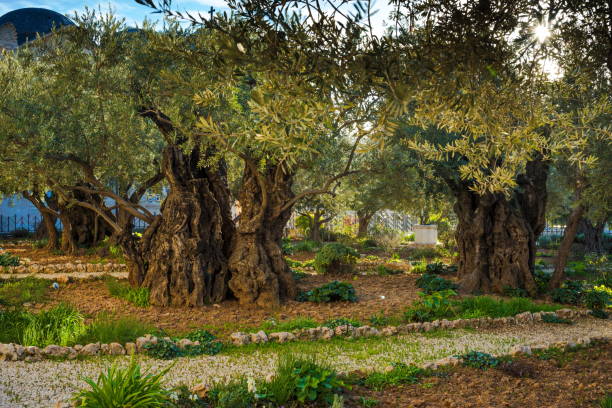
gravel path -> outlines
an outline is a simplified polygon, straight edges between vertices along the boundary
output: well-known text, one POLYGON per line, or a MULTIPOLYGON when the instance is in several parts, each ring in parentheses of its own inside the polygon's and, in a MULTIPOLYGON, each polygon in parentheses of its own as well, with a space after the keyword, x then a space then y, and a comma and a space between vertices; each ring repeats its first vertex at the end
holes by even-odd
MULTIPOLYGON (((507 353, 513 345, 522 344, 537 345, 576 340, 585 337, 612 336, 612 320, 585 318, 570 326, 546 324, 527 326, 512 326, 502 329, 474 332, 459 330, 447 332, 442 336, 427 334, 412 334, 403 336, 355 341, 335 341, 327 343, 291 343, 270 349, 248 353, 235 351, 229 355, 207 356, 181 359, 169 362, 141 357, 140 362, 145 368, 156 370, 173 365, 165 379, 168 386, 183 384, 192 385, 199 383, 219 381, 243 374, 255 378, 262 378, 273 372, 278 351, 305 352, 316 350, 318 357, 327 361, 341 371, 363 370, 367 371, 380 370, 391 362, 398 361, 417 364, 472 350, 494 353, 507 353)), ((73 392, 83 385, 82 376, 94 378, 114 361, 126 366, 130 357, 121 357, 114 360, 107 356, 81 361, 67 361, 61 362, 43 361, 34 363, 18 362, 0 362, 0 407, 6 408, 29 407, 54 407, 56 402, 68 400, 73 392)))

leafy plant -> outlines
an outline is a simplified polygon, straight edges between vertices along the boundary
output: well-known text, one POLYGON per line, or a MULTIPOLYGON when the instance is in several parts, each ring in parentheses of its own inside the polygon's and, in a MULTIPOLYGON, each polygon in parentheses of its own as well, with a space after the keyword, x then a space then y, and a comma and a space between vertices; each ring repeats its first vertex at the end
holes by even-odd
POLYGON ((83 316, 77 310, 70 306, 65 304, 60 304, 49 310, 40 312, 36 314, 26 314, 27 322, 23 330, 22 341, 23 345, 43 347, 53 344, 57 345, 66 346, 74 344, 77 339, 85 333, 86 329, 83 316))
POLYGON ((403 274, 403 270, 390 268, 384 265, 378 265, 375 270, 376 274, 380 276, 384 276, 393 275, 403 274))
POLYGON ((156 343, 149 343, 144 346, 145 351, 148 356, 158 359, 170 360, 184 355, 183 351, 172 341, 164 338, 158 338, 156 343))
POLYGON ((525 298, 530 296, 528 293, 525 289, 521 288, 514 288, 509 286, 505 286, 503 290, 505 296, 514 297, 521 297, 525 298))
POLYGON ((463 365, 484 370, 498 366, 500 363, 499 359, 487 353, 476 351, 471 351, 459 356, 462 360, 463 365))
POLYGON ((305 241, 300 241, 293 244, 292 245, 293 252, 313 252, 317 250, 317 249, 321 247, 321 244, 315 241, 307 240, 303 240, 305 241))
POLYGON ((291 272, 293 277, 296 281, 300 281, 301 280, 309 274, 306 273, 298 270, 292 269, 291 272))
POLYGON ((453 305, 451 297, 456 295, 456 291, 449 289, 443 291, 430 293, 432 294, 419 293, 421 299, 413 303, 412 307, 405 312, 404 318, 409 321, 416 321, 420 322, 432 320, 439 318, 448 317, 455 313, 452 307, 453 305))
POLYGON ((20 262, 20 258, 9 253, 1 253, 0 256, 0 267, 19 266, 20 262))
POLYGON ((184 336, 186 338, 194 342, 199 342, 199 345, 188 346, 183 350, 183 354, 192 356, 205 354, 208 355, 215 355, 219 353, 223 347, 223 344, 211 333, 205 330, 195 330, 184 336))
POLYGON ((439 262, 434 262, 426 265, 426 270, 425 270, 427 274, 451 274, 456 272, 457 270, 457 266, 453 265, 447 265, 442 262, 437 261, 439 262))
POLYGON ((139 364, 132 358, 129 366, 123 369, 114 364, 107 370, 106 374, 101 373, 96 381, 89 378, 84 379, 91 389, 78 391, 73 397, 78 407, 90 408, 145 407, 149 408, 168 407, 169 403, 169 392, 162 387, 161 380, 170 368, 163 370, 157 374, 151 374, 143 373, 139 364))
POLYGON ((537 288, 538 294, 543 294, 547 292, 550 280, 551 280, 552 276, 551 274, 546 272, 536 265, 534 273, 534 278, 537 288))
POLYGON ((426 273, 417 279, 415 283, 420 288, 427 294, 431 294, 437 292, 448 290, 455 290, 459 287, 451 281, 438 276, 433 274, 426 273))
POLYGON ((317 253, 314 260, 314 267, 317 272, 322 274, 331 273, 338 273, 350 271, 358 258, 359 254, 355 250, 340 243, 331 243, 323 246, 317 253))
POLYGON ((282 238, 281 245, 282 250, 283 254, 288 255, 294 254, 293 253, 294 249, 290 239, 288 238, 282 238))
POLYGON ((390 320, 388 317, 384 316, 384 315, 381 311, 381 313, 373 315, 369 318, 369 322, 374 326, 385 326, 389 324, 390 320))
POLYGON ((424 274, 426 273, 427 263, 422 261, 412 264, 412 266, 411 273, 418 274, 424 274))
POLYGON ((217 408, 251 408, 255 406, 256 398, 255 390, 250 390, 248 381, 244 377, 225 384, 217 384, 208 392, 207 399, 210 404, 209 406, 217 408))
POLYGON ((412 260, 427 259, 432 259, 437 258, 441 255, 437 248, 422 247, 424 248, 413 248, 408 255, 408 259, 412 260))
POLYGON ((106 286, 110 294, 115 297, 124 299, 137 306, 142 307, 149 307, 149 299, 150 293, 148 288, 133 288, 128 284, 124 282, 121 282, 117 279, 113 277, 107 277, 105 280, 106 286))
POLYGON ((351 284, 337 281, 333 281, 316 288, 308 291, 302 292, 298 295, 298 301, 308 301, 320 303, 325 303, 335 301, 345 301, 356 302, 357 300, 355 289, 351 284))
POLYGON ((612 290, 602 285, 600 286, 595 286, 594 288, 589 290, 584 293, 584 304, 590 309, 594 309, 603 310, 608 307, 612 304, 612 290))
POLYGON ((581 303, 584 290, 584 286, 582 282, 578 281, 566 281, 561 287, 554 290, 551 293, 552 300, 559 303, 578 305, 581 303))
POLYGON ((395 386, 403 384, 415 384, 419 382, 425 373, 425 370, 419 367, 402 363, 394 363, 392 366, 392 370, 385 372, 375 372, 370 374, 365 378, 364 383, 365 386, 379 391, 390 386, 395 386))
POLYGON ((310 359, 301 359, 293 361, 293 375, 296 393, 296 398, 299 402, 303 403, 307 401, 311 402, 316 401, 324 401, 329 404, 333 403, 334 394, 342 391, 347 386, 338 377, 337 373, 329 367, 324 367, 310 359))

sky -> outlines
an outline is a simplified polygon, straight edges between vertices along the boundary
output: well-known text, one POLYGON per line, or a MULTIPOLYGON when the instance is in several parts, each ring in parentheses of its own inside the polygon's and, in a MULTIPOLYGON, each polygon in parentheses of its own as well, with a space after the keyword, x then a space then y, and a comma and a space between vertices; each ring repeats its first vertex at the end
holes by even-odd
MULTIPOLYGON (((99 7, 104 11, 112 10, 116 15, 125 18, 127 24, 131 26, 140 25, 146 17, 153 21, 157 21, 161 18, 159 14, 152 14, 152 9, 138 4, 133 0, 0 0, 0 16, 10 11, 21 8, 28 7, 36 7, 49 9, 71 17, 76 12, 82 12, 86 7, 98 9, 99 7)), ((223 10, 226 4, 224 0, 173 0, 173 9, 181 11, 198 11, 205 13, 209 10, 211 6, 218 10, 223 10)))

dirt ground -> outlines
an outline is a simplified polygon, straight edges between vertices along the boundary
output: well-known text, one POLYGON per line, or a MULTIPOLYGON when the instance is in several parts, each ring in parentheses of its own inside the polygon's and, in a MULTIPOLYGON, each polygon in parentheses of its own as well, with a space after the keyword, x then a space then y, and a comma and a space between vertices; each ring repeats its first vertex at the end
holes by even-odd
POLYGON ((373 391, 359 386, 352 388, 353 397, 344 405, 348 408, 364 407, 357 398, 360 396, 380 401, 376 407, 429 408, 482 408, 486 407, 523 408, 574 408, 599 407, 599 401, 608 393, 612 392, 612 344, 608 343, 591 348, 570 353, 561 357, 570 361, 550 359, 542 360, 532 356, 518 359, 517 366, 531 377, 517 377, 519 370, 509 373, 497 368, 484 371, 478 369, 463 367, 452 370, 448 376, 427 378, 420 384, 388 388, 383 391, 373 391))
MULTIPOLYGON (((180 333, 203 327, 216 328, 215 333, 222 336, 238 329, 257 326, 267 319, 287 320, 297 317, 308 317, 322 322, 328 319, 343 317, 367 321, 374 314, 381 312, 388 314, 396 313, 406 308, 418 297, 415 282, 417 276, 407 275, 377 276, 359 276, 347 276, 347 280, 355 287, 359 301, 355 303, 345 302, 338 302, 327 304, 319 304, 308 302, 287 301, 277 308, 265 309, 241 306, 237 301, 227 301, 217 305, 209 305, 199 308, 160 307, 152 306, 145 308, 138 307, 122 299, 111 297, 103 280, 80 281, 62 285, 58 291, 50 292, 50 302, 37 307, 48 308, 62 301, 75 305, 83 314, 94 316, 101 312, 109 312, 119 316, 132 316, 173 333, 180 333)), ((298 284, 301 290, 308 289, 339 278, 315 275, 307 275, 298 284)))
MULTIPOLYGON (((32 243, 26 241, 17 243, 9 243, 0 239, 0 247, 5 251, 22 259, 26 258, 30 260, 30 263, 34 263, 44 265, 51 264, 74 263, 75 261, 79 261, 83 263, 99 262, 102 257, 90 250, 88 255, 86 249, 81 249, 79 254, 73 256, 65 255, 60 251, 56 252, 52 252, 43 248, 33 248, 32 243)), ((108 259, 108 261, 116 262, 116 261, 108 259)))

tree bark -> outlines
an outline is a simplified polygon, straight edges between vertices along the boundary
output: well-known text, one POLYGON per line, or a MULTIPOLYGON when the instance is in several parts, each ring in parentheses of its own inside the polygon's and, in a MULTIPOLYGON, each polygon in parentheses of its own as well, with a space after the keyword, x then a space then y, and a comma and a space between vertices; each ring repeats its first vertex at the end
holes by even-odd
POLYGON ((375 213, 376 212, 361 211, 357 211, 358 223, 358 230, 357 237, 362 238, 367 236, 368 230, 369 225, 371 220, 375 213))
POLYGON ((600 255, 604 253, 603 237, 603 233, 605 228, 606 223, 602 221, 593 224, 593 222, 587 218, 583 217, 580 221, 578 228, 578 234, 584 234, 586 251, 591 253, 595 253, 600 255))
POLYGON ((487 194, 482 196, 470 190, 468 183, 449 183, 456 196, 457 200, 454 208, 458 218, 458 225, 456 233, 459 252, 459 274, 462 290, 470 293, 487 292, 503 293, 506 287, 526 289, 533 296, 537 292, 533 274, 535 265, 536 239, 543 230, 545 222, 547 163, 540 161, 534 161, 527 164, 526 172, 517 179, 519 186, 509 199, 502 194, 487 194))
POLYGON ((322 215, 320 211, 316 210, 313 214, 311 226, 309 239, 316 242, 322 242, 321 235, 322 215))
POLYGON ((39 238, 47 238, 47 245, 44 247, 49 250, 54 250, 59 249, 59 245, 58 232, 55 224, 57 217, 57 213, 52 209, 46 206, 40 198, 38 193, 23 192, 22 195, 34 205, 40 213, 43 221, 36 234, 40 234, 39 238))
MULTIPOLYGON (((585 212, 585 208, 582 203, 578 203, 572 211, 565 228, 563 238, 560 244, 555 262, 555 268, 551 279, 548 286, 552 289, 560 287, 565 277, 565 270, 572 246, 574 242, 582 217, 585 212)), ((576 196, 580 196, 578 192, 576 196)))
POLYGON ((292 191, 293 175, 287 174, 280 168, 272 166, 261 172, 254 166, 247 164, 244 170, 239 200, 242 209, 229 262, 231 273, 230 288, 241 304, 256 304, 262 307, 278 305, 284 298, 294 298, 297 294, 296 284, 282 253, 281 242, 283 231, 291 215, 292 206, 281 211, 294 196, 292 191))
POLYGON ((170 187, 169 193, 161 207, 161 213, 145 231, 141 239, 137 240, 131 233, 122 235, 119 241, 129 261, 129 280, 131 284, 149 288, 151 304, 163 306, 199 306, 224 300, 227 296, 229 274, 227 259, 234 228, 231 217, 229 193, 224 166, 220 164, 218 170, 199 167, 201 156, 197 148, 187 155, 178 146, 169 146, 164 150, 162 168, 170 187))

